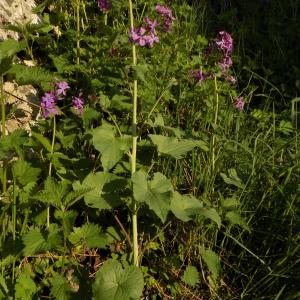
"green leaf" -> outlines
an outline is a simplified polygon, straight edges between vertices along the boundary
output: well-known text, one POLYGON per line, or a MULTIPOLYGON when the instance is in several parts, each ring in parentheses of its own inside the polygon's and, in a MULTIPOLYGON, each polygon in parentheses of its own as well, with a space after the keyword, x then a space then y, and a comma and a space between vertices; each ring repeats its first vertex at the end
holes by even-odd
POLYGON ((166 178, 163 174, 159 173, 155 173, 152 180, 147 181, 147 174, 143 171, 139 171, 134 173, 132 177, 133 187, 133 194, 136 201, 141 202, 145 202, 155 213, 163 222, 165 222, 170 208, 171 200, 173 193, 173 187, 169 179, 166 178))
POLYGON ((193 218, 196 214, 199 209, 203 208, 203 203, 198 199, 190 195, 181 195, 177 192, 175 192, 171 200, 171 210, 177 218, 185 222, 192 220, 193 218))
POLYGON ((159 153, 162 154, 169 155, 177 159, 178 159, 182 158, 185 154, 193 149, 196 145, 194 141, 190 140, 179 140, 176 138, 172 137, 168 137, 160 135, 149 135, 150 139, 151 139, 152 143, 156 145, 159 153))
POLYGON ((39 168, 35 168, 31 166, 31 164, 27 162, 22 159, 19 159, 14 163, 13 168, 14 174, 16 178, 19 181, 22 186, 26 186, 28 184, 33 182, 35 183, 41 171, 39 168))
POLYGON ((231 211, 226 214, 226 217, 232 225, 238 225, 245 229, 246 230, 250 231, 250 229, 246 222, 245 221, 238 212, 231 211))
POLYGON ((59 209, 63 206, 65 206, 64 200, 69 193, 71 189, 70 185, 63 182, 62 181, 57 183, 52 177, 48 177, 45 182, 45 186, 43 190, 35 196, 35 199, 44 203, 52 205, 57 208, 59 209))
POLYGON ((221 225, 221 220, 220 216, 216 210, 215 208, 202 208, 196 211, 197 215, 202 216, 209 219, 213 221, 217 224, 220 229, 221 225))
POLYGON ((242 180, 238 177, 237 172, 234 168, 232 168, 228 170, 228 176, 224 173, 220 173, 221 177, 223 178, 224 182, 228 184, 233 185, 239 188, 244 188, 245 186, 245 185, 242 180))
POLYGON ((142 295, 144 284, 143 275, 141 270, 134 266, 130 266, 123 269, 120 263, 112 259, 110 259, 105 262, 96 275, 95 281, 93 285, 93 300, 138 300, 142 295))
POLYGON ((187 266, 187 267, 182 277, 182 281, 187 284, 193 287, 198 283, 200 282, 199 276, 199 272, 198 272, 196 267, 192 266, 187 266))
POLYGON ((200 253, 202 258, 206 264, 209 270, 215 278, 218 278, 219 274, 221 269, 220 260, 218 256, 215 252, 210 249, 200 248, 200 253))
POLYGON ((82 227, 74 228, 73 232, 70 234, 69 238, 70 242, 74 245, 83 244, 87 246, 89 248, 98 248, 105 249, 106 247, 109 243, 109 239, 107 235, 108 234, 103 233, 101 227, 98 225, 93 224, 89 223, 91 224, 84 224, 82 227))
POLYGON ((92 189, 86 193, 84 197, 85 203, 89 206, 100 209, 111 209, 120 205, 121 203, 119 193, 121 189, 125 186, 126 180, 123 178, 110 173, 103 172, 99 172, 95 174, 91 173, 85 178, 83 182, 82 187, 92 189))
POLYGON ((35 282, 31 278, 29 274, 29 271, 25 269, 19 276, 16 281, 15 287, 15 297, 16 299, 25 300, 30 300, 32 299, 34 294, 37 292, 37 288, 35 282))
POLYGON ((0 43, 0 63, 1 63, 3 59, 11 57, 17 53, 18 52, 24 49, 26 45, 24 41, 17 41, 13 39, 8 39, 1 42, 0 43))
POLYGON ((52 152, 51 145, 48 139, 43 136, 42 134, 34 132, 32 132, 32 137, 33 137, 41 143, 46 150, 50 153, 52 152))
POLYGON ((93 130, 93 142, 94 146, 101 154, 101 160, 104 171, 108 171, 116 165, 121 159, 126 151, 129 151, 131 144, 131 136, 127 135, 123 135, 122 137, 115 137, 115 131, 114 127, 108 124, 103 125, 93 130))
POLYGON ((23 249, 23 253, 26 257, 27 256, 33 255, 37 253, 50 250, 56 248, 60 246, 62 241, 62 237, 57 224, 51 224, 49 228, 47 230, 43 231, 39 229, 33 229, 24 235, 22 238, 23 243, 25 247, 23 249))
POLYGON ((64 211, 56 210, 54 214, 55 218, 60 221, 61 224, 66 235, 69 235, 72 230, 73 227, 77 216, 78 216, 78 212, 73 210, 68 211, 64 211))
POLYGON ((16 76, 15 77, 16 81, 19 85, 34 84, 38 85, 42 83, 50 83, 54 81, 54 74, 40 67, 32 67, 24 65, 13 65, 13 67, 9 69, 8 74, 16 76))
POLYGON ((55 273, 51 281, 52 286, 51 289, 51 295, 56 298, 54 299, 65 300, 71 300, 74 295, 71 294, 73 294, 71 288, 66 279, 66 278, 57 273, 55 273))

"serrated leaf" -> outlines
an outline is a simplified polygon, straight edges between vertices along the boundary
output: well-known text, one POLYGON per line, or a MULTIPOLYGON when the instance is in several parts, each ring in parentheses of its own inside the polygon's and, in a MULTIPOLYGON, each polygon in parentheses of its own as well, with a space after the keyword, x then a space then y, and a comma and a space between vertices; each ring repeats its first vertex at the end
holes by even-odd
POLYGON ((73 227, 77 216, 78 216, 78 212, 73 210, 65 211, 56 210, 54 214, 55 218, 60 221, 61 224, 66 235, 69 235, 72 230, 73 227))
POLYGON ((87 246, 89 248, 98 248, 105 249, 106 247, 109 243, 107 235, 103 233, 101 228, 99 225, 93 224, 89 223, 91 224, 84 224, 82 227, 74 228, 72 233, 70 234, 69 238, 70 242, 74 245, 82 244, 87 246))
POLYGON ((1 42, 0 43, 0 62, 1 64, 2 60, 13 56, 14 55, 18 52, 22 50, 26 47, 26 45, 24 41, 17 41, 13 39, 8 39, 1 42))
POLYGON ((108 171, 116 165, 121 159, 126 151, 129 151, 131 144, 131 136, 127 135, 123 135, 122 137, 115 137, 115 131, 114 127, 108 124, 103 125, 93 130, 93 144, 96 149, 101 153, 101 161, 104 171, 108 171))
POLYGON ((249 231, 250 229, 246 222, 245 221, 238 212, 232 211, 231 211, 226 214, 226 217, 232 225, 238 225, 245 229, 249 231))
POLYGON ((216 210, 215 208, 202 208, 196 211, 196 213, 197 215, 202 216, 209 219, 213 221, 217 224, 220 229, 221 225, 221 219, 219 214, 216 210))
POLYGON ((22 159, 19 159, 14 163, 13 168, 14 174, 16 178, 21 184, 23 186, 25 186, 30 183, 34 182, 34 184, 37 180, 37 176, 38 177, 41 171, 39 168, 35 168, 31 166, 31 164, 27 162, 22 159))
POLYGON ((52 152, 52 148, 50 143, 48 139, 43 136, 42 134, 34 132, 32 132, 32 137, 33 137, 38 140, 37 141, 41 143, 44 148, 50 153, 52 152))
POLYGON ((192 150, 193 150, 196 145, 194 141, 190 140, 179 140, 176 138, 172 137, 168 137, 160 135, 149 135, 150 138, 153 144, 155 144, 157 147, 158 152, 161 154, 169 155, 177 159, 179 159, 183 157, 186 153, 192 150))
POLYGON ((245 185, 242 180, 242 179, 238 177, 237 172, 235 169, 232 168, 228 170, 228 176, 224 173, 220 173, 221 177, 223 178, 224 182, 228 184, 233 185, 239 188, 244 188, 245 186, 245 185))
POLYGON ((40 67, 32 67, 24 65, 13 65, 9 70, 7 73, 11 75, 14 75, 15 77, 16 82, 20 85, 33 84, 41 84, 41 82, 48 83, 50 83, 54 81, 54 74, 40 67))
POLYGON ((190 195, 181 195, 177 192, 175 192, 171 200, 171 210, 177 218, 185 222, 192 220, 195 215, 197 214, 197 210, 201 209, 203 207, 203 203, 198 199, 190 195))
POLYGON ((119 193, 121 189, 125 186, 126 180, 123 178, 110 173, 103 172, 99 172, 95 174, 91 173, 85 178, 83 182, 82 187, 92 189, 86 193, 84 197, 85 203, 89 206, 100 209, 111 209, 120 205, 121 203, 119 193))
POLYGON ((141 202, 145 202, 155 213, 164 223, 166 219, 170 208, 171 200, 173 193, 173 187, 169 179, 166 178, 163 174, 159 173, 155 173, 152 180, 147 181, 147 174, 143 171, 139 171, 134 173, 132 177, 133 187, 133 194, 136 201, 141 202))
POLYGON ((34 297, 32 296, 37 292, 37 288, 35 282, 31 278, 28 271, 24 270, 18 277, 16 281, 15 288, 14 286, 15 292, 15 297, 16 299, 25 300, 30 300, 34 297))
POLYGON ((134 266, 130 266, 123 269, 120 263, 112 259, 110 259, 105 262, 96 275, 95 281, 93 285, 93 300, 138 300, 142 295, 144 284, 143 275, 141 270, 134 266))
POLYGON ((39 229, 33 229, 29 232, 25 234, 22 238, 23 243, 25 247, 23 248, 23 252, 25 256, 28 256, 33 255, 40 252, 47 251, 60 246, 62 241, 62 237, 58 227, 56 224, 50 224, 50 227, 46 229, 48 230, 42 231, 39 229))
POLYGON ((56 298, 54 299, 65 300, 71 300, 74 295, 72 292, 71 287, 70 287, 66 278, 57 273, 56 272, 53 276, 53 277, 51 280, 51 286, 52 284, 51 291, 51 295, 56 298))
POLYGON ((200 253, 202 258, 206 264, 209 270, 215 278, 218 278, 221 268, 219 256, 213 251, 210 249, 200 248, 200 253))
POLYGON ((198 272, 196 267, 192 266, 187 266, 187 267, 182 277, 182 281, 187 284, 193 287, 198 283, 200 282, 199 276, 199 272, 198 272))

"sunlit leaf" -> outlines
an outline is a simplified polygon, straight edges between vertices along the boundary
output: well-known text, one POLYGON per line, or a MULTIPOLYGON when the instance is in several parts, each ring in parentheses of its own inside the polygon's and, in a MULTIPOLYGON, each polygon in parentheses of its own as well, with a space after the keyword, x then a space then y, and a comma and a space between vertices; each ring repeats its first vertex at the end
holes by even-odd
POLYGON ((206 264, 209 270, 215 278, 218 278, 221 268, 219 256, 213 251, 210 249, 200 248, 200 253, 202 258, 206 264))
POLYGON ((112 259, 108 259, 102 266, 99 271, 96 275, 95 281, 93 285, 93 300, 138 300, 142 295, 144 284, 143 275, 140 269, 134 266, 130 266, 123 269, 120 263, 112 259))
POLYGON ((183 275, 182 277, 182 281, 187 284, 191 286, 195 286, 200 281, 199 277, 199 273, 196 267, 192 266, 187 266, 186 270, 185 270, 183 275))
POLYGON ((159 173, 155 173, 152 180, 147 181, 147 175, 144 171, 139 171, 134 173, 132 177, 134 198, 139 202, 145 202, 155 213, 164 223, 168 213, 170 209, 171 200, 173 193, 173 187, 169 179, 166 178, 163 174, 159 173))

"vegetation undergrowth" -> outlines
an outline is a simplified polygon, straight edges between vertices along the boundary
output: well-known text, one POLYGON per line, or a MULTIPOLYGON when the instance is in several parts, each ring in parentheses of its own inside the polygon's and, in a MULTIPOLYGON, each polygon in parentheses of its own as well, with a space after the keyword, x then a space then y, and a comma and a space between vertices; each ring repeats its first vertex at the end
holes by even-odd
POLYGON ((280 75, 269 76, 272 60, 268 60, 267 69, 256 67, 261 56, 253 57, 247 46, 247 22, 243 31, 234 28, 236 12, 234 1, 224 1, 224 8, 218 4, 194 1, 96 0, 44 0, 33 10, 41 16, 41 24, 7 25, 22 36, 20 41, 7 40, 0 43, 1 111, 0 178, 1 182, 0 299, 273 299, 296 299, 300 298, 299 281, 300 236, 299 203, 299 158, 297 81, 288 94, 286 84, 277 87, 280 75), (9 95, 3 90, 3 82, 15 80, 19 85, 33 84, 40 92, 39 114, 29 131, 17 129, 7 134, 5 124, 8 119, 18 117, 6 101, 9 95), (33 60, 34 66, 27 66, 22 61, 33 60))

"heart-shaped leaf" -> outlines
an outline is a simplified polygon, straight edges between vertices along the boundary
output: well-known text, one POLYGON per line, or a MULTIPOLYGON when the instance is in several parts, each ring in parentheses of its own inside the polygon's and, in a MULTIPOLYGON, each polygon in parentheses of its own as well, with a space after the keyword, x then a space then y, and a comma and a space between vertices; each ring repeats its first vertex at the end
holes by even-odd
POLYGON ((118 261, 112 259, 108 259, 103 265, 99 271, 96 275, 95 281, 93 285, 93 300, 127 300, 140 299, 143 290, 144 284, 143 275, 140 269, 134 266, 130 266, 123 269, 121 265, 118 261))

